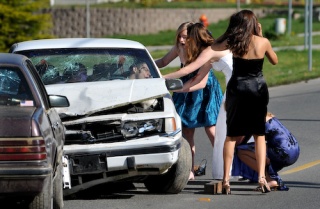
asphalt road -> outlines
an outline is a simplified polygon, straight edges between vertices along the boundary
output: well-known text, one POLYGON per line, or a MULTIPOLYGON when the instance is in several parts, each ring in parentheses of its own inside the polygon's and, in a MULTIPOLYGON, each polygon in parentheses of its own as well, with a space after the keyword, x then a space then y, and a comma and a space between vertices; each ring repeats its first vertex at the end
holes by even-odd
MULTIPOLYGON (((289 191, 276 191, 266 194, 252 191, 258 185, 245 182, 240 182, 235 177, 231 182, 232 194, 227 196, 225 195, 214 195, 204 193, 204 185, 212 181, 211 176, 211 169, 212 149, 208 139, 203 128, 196 129, 196 151, 195 162, 200 163, 202 159, 207 159, 208 163, 206 171, 206 175, 198 177, 194 181, 190 181, 181 193, 174 195, 163 195, 151 194, 145 189, 143 184, 137 183, 133 185, 129 185, 126 190, 121 189, 117 186, 113 188, 114 192, 110 193, 111 185, 104 185, 98 189, 92 189, 80 194, 69 197, 64 201, 65 209, 145 209, 149 208, 156 209, 186 209, 227 208, 231 209, 235 208, 239 209, 256 208, 262 209, 279 208, 302 209, 300 208, 316 209, 320 208, 319 192, 320 186, 320 176, 319 172, 320 164, 320 137, 319 133, 320 129, 320 113, 319 109, 320 99, 320 79, 316 79, 293 84, 269 88, 270 96, 269 108, 296 137, 300 145, 301 152, 298 161, 293 165, 283 169, 280 174, 286 185, 290 188, 289 191)), ((0 199, 0 209, 15 208, 22 208, 17 205, 3 205, 0 199)))
POLYGON ((65 209, 103 209, 107 208, 126 209, 142 209, 146 208, 159 209, 175 209, 236 208, 240 209, 255 208, 263 209, 280 208, 300 209, 301 208, 316 209, 320 208, 319 194, 320 184, 320 176, 319 172, 320 164, 320 157, 319 153, 320 149, 319 135, 320 125, 320 113, 319 109, 320 99, 320 79, 316 79, 300 83, 270 88, 270 96, 269 111, 273 112, 296 137, 300 144, 301 152, 299 159, 295 164, 282 170, 281 176, 286 184, 290 189, 289 191, 276 191, 266 194, 252 191, 257 185, 246 182, 239 182, 236 178, 231 181, 232 192, 232 196, 204 194, 204 184, 211 181, 211 164, 212 150, 203 128, 196 129, 196 162, 200 162, 203 159, 208 159, 208 163, 206 175, 197 178, 193 181, 190 181, 184 190, 180 194, 174 195, 158 195, 148 193, 142 184, 135 184, 130 190, 119 192, 115 192, 111 194, 105 191, 108 187, 99 191, 93 190, 81 196, 70 198, 65 201, 65 209))

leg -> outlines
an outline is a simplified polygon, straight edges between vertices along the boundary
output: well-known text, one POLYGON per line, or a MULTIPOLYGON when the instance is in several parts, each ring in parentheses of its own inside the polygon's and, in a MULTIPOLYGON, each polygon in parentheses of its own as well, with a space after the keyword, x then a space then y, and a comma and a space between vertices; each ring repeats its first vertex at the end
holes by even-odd
POLYGON ((204 128, 206 129, 205 130, 208 137, 211 143, 212 147, 214 147, 215 135, 215 126, 208 126, 204 128))
POLYGON ((266 147, 265 136, 262 136, 254 135, 255 145, 255 154, 257 162, 257 168, 258 176, 258 181, 262 189, 262 192, 270 192, 270 187, 269 187, 265 178, 265 174, 266 156, 266 147))
POLYGON ((242 138, 243 137, 231 137, 227 136, 224 144, 223 153, 224 164, 223 169, 224 169, 223 180, 223 194, 229 194, 231 193, 229 180, 230 176, 230 171, 232 163, 234 152, 236 142, 242 138))
POLYGON ((238 153, 237 154, 240 160, 252 169, 257 172, 258 172, 257 165, 256 156, 255 158, 255 153, 251 151, 247 150, 238 150, 238 153))
POLYGON ((258 176, 260 177, 264 177, 265 175, 266 156, 266 149, 265 136, 260 136, 254 135, 255 145, 255 155, 257 162, 257 168, 258 176))
POLYGON ((242 138, 242 136, 240 137, 231 137, 227 136, 225 141, 224 144, 223 152, 224 166, 223 165, 224 169, 223 180, 226 181, 230 180, 229 179, 229 176, 232 163, 234 152, 236 142, 242 138))
MULTIPOLYGON (((257 172, 258 172, 257 162, 256 160, 255 153, 251 151, 247 150, 238 150, 238 152, 237 154, 240 160, 252 169, 257 172)), ((266 179, 268 183, 269 187, 273 187, 277 186, 277 181, 271 178, 267 170, 265 171, 266 177, 266 179)), ((270 163, 270 161, 267 157, 266 159, 266 165, 269 165, 270 163)))
POLYGON ((187 140, 190 146, 192 155, 192 169, 190 173, 189 180, 193 180, 194 178, 194 169, 193 171, 194 165, 195 148, 194 140, 194 136, 195 128, 187 128, 183 127, 182 130, 183 137, 187 140))

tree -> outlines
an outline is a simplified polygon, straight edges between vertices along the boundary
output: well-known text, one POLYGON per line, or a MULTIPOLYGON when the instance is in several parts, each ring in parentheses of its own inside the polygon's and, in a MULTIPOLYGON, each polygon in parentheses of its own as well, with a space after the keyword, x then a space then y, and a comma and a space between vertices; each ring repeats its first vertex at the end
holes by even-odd
POLYGON ((50 5, 50 0, 0 0, 0 52, 7 52, 12 44, 23 41, 35 39, 48 38, 52 38, 52 22, 51 15, 48 9, 50 5))

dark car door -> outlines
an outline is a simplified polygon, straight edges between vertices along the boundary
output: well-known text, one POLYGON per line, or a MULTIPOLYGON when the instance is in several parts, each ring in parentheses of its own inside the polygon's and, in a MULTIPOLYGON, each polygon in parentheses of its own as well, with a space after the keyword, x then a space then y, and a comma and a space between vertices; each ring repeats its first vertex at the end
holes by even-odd
MULTIPOLYGON (((59 116, 57 112, 54 108, 50 108, 50 104, 48 99, 46 90, 36 70, 33 66, 30 60, 26 60, 26 64, 31 73, 31 74, 36 82, 35 83, 37 84, 35 84, 41 96, 43 105, 45 107, 47 116, 50 123, 53 136, 52 147, 52 153, 56 153, 56 149, 61 150, 63 146, 65 137, 64 130, 65 132, 64 127, 59 116)), ((54 161, 54 155, 53 157, 52 155, 53 159, 54 161)))

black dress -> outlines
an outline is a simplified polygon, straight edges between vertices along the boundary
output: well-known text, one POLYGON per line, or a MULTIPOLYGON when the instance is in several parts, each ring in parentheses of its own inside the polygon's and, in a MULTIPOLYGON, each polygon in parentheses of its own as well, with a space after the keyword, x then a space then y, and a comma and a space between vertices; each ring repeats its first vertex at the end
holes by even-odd
POLYGON ((226 97, 227 127, 227 136, 239 136, 256 134, 257 135, 265 135, 265 127, 267 107, 269 100, 269 95, 267 85, 263 77, 262 70, 264 59, 246 59, 235 57, 233 57, 233 71, 232 76, 227 86, 226 97))

